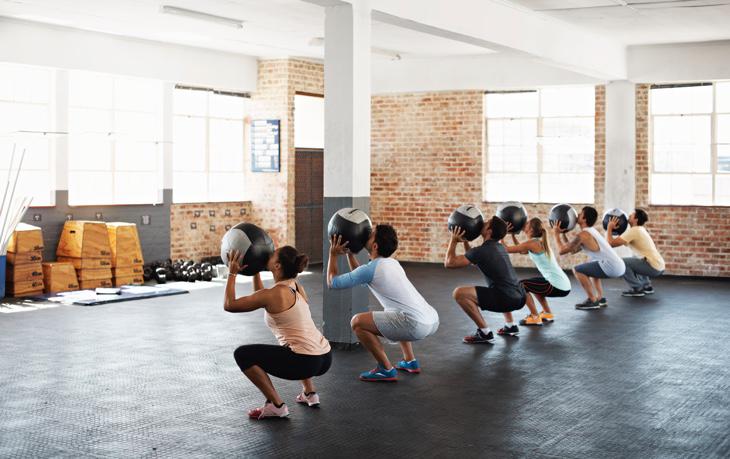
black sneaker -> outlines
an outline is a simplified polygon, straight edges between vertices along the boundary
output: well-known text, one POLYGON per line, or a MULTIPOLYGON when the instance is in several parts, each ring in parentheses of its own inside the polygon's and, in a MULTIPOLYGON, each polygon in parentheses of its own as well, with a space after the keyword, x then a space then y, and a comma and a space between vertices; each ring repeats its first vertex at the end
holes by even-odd
POLYGON ((519 329, 517 325, 514 325, 510 327, 505 326, 501 328, 496 332, 500 335, 505 336, 515 336, 519 334, 519 329))
POLYGON ((625 297, 641 297, 645 296, 645 293, 643 289, 640 289, 632 288, 626 291, 623 291, 621 295, 625 297))
POLYGON ((600 305, 598 301, 593 301, 589 299, 587 299, 582 302, 575 305, 575 308, 581 310, 588 310, 599 309, 600 305))
POLYGON ((607 301, 605 297, 601 297, 597 302, 600 307, 607 307, 607 301))
POLYGON ((494 342, 494 336, 491 330, 488 334, 484 334, 480 329, 477 329, 475 333, 472 335, 465 336, 463 339, 463 343, 474 344, 486 343, 493 344, 494 342))
POLYGON ((647 286, 643 288, 643 293, 647 295, 655 294, 654 293, 655 291, 653 287, 651 286, 647 286))

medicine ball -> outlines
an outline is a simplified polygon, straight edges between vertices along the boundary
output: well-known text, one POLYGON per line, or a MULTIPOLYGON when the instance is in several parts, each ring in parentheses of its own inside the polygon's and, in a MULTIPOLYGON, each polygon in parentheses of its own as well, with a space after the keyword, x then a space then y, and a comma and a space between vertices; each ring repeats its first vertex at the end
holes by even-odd
POLYGON ((159 284, 164 284, 168 280, 167 277, 167 273, 165 269, 166 268, 158 267, 153 272, 151 277, 159 284))
POLYGON ((610 219, 614 217, 618 217, 619 221, 617 226, 613 229, 613 235, 618 236, 624 233, 628 227, 628 217, 626 213, 622 210, 618 208, 614 208, 609 210, 604 213, 602 222, 604 230, 607 230, 610 219))
POLYGON ((511 223, 512 227, 510 233, 516 234, 520 232, 526 224, 528 217, 527 212, 523 204, 519 202, 512 201, 501 204, 497 209, 495 215, 496 215, 507 223, 511 223))
POLYGON ((464 238, 468 241, 472 241, 480 236, 484 223, 483 216, 479 208, 472 205, 463 205, 452 212, 448 220, 448 228, 450 232, 454 227, 458 227, 465 231, 464 238))
POLYGON ((552 207, 548 216, 549 224, 552 229, 559 221, 563 233, 571 230, 576 226, 578 215, 575 209, 568 204, 559 204, 552 207))
POLYGON ((353 253, 358 253, 364 248, 372 231, 372 224, 370 218, 363 211, 353 208, 343 208, 336 212, 331 218, 328 224, 327 232, 330 239, 335 235, 341 236, 343 243, 348 241, 347 249, 353 253))
POLYGON ((226 232, 222 240, 221 247, 221 257, 227 266, 229 261, 227 255, 230 251, 235 250, 239 251, 242 255, 243 259, 239 266, 247 266, 238 273, 250 276, 265 270, 268 261, 275 249, 274 244, 270 236, 262 229, 255 225, 248 223, 240 223, 235 226, 226 232))

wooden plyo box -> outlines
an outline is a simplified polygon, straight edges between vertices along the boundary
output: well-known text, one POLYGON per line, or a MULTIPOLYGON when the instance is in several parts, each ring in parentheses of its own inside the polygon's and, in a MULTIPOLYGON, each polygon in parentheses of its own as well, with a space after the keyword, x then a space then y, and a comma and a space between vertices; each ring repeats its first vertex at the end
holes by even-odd
POLYGON ((132 266, 112 268, 112 277, 116 278, 119 277, 143 277, 144 269, 143 265, 136 265, 132 266))
POLYGON ((7 263, 10 265, 20 265, 36 263, 42 263, 42 253, 41 249, 36 251, 24 252, 20 252, 16 253, 10 252, 7 253, 7 263))
POLYGON ((105 223, 101 222, 74 220, 65 222, 56 253, 58 257, 85 258, 91 258, 111 260, 111 249, 109 244, 109 240, 105 223))
POLYGON ((110 268, 101 268, 99 269, 84 269, 76 270, 77 277, 79 281, 99 280, 104 279, 110 280, 112 277, 112 273, 110 268))
POLYGON ((135 276, 116 277, 112 280, 115 287, 119 287, 125 285, 141 285, 144 283, 144 279, 140 274, 139 276, 133 275, 135 276))
POLYGON ((14 282, 6 282, 6 296, 16 297, 25 296, 30 296, 43 293, 44 284, 42 279, 28 281, 14 282))
POLYGON ((21 265, 7 265, 6 270, 6 281, 8 282, 15 283, 38 280, 43 280, 43 272, 41 262, 21 265))
POLYGON ((42 251, 44 247, 41 228, 23 223, 19 223, 8 242, 7 252, 16 253, 42 251))
POLYGON ((141 247, 137 230, 136 225, 132 223, 116 222, 107 223, 107 228, 112 257, 112 267, 121 267, 144 264, 141 247))
POLYGON ((103 287, 112 287, 112 283, 111 279, 101 279, 97 280, 88 280, 84 281, 84 280, 79 281, 80 289, 86 290, 98 288, 103 287))
POLYGON ((111 268, 111 260, 108 258, 79 258, 60 256, 56 258, 60 262, 68 262, 73 264, 74 268, 78 270, 83 269, 94 269, 111 268))
POLYGON ((74 267, 71 263, 63 262, 55 262, 51 263, 42 263, 44 282, 44 293, 56 293, 77 290, 79 289, 79 285, 74 267))

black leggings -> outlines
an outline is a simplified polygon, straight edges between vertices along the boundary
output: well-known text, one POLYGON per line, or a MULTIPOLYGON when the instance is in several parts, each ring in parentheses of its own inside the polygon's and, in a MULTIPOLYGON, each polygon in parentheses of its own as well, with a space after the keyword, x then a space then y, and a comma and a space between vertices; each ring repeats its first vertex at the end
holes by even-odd
POLYGON ((252 366, 256 365, 263 369, 266 373, 286 380, 301 380, 323 375, 330 367, 332 359, 331 351, 321 355, 313 355, 297 354, 287 347, 276 345, 253 344, 240 346, 234 352, 234 357, 240 369, 244 371, 252 366))
POLYGON ((520 280, 520 282, 526 291, 544 297, 566 297, 570 292, 570 290, 567 291, 556 288, 548 281, 543 277, 538 277, 520 280))

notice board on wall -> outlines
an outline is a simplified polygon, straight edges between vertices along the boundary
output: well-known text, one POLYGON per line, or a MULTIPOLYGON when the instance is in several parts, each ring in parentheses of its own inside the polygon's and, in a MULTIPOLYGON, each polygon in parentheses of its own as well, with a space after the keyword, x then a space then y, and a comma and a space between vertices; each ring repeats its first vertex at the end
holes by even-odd
POLYGON ((265 119, 263 120, 253 120, 251 124, 251 146, 252 172, 280 172, 280 120, 276 119, 265 119))

